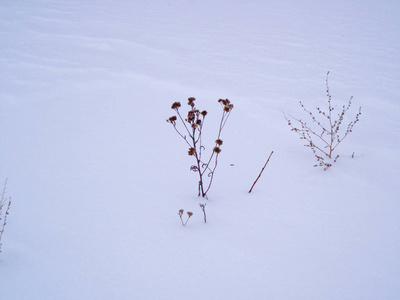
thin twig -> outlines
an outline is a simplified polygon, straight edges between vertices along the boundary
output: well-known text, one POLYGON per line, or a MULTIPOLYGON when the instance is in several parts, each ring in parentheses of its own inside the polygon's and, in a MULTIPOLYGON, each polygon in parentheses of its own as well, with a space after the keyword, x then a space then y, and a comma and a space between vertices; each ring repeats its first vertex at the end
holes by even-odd
POLYGON ((3 220, 0 224, 2 223, 2 226, 0 232, 0 253, 1 251, 2 244, 1 241, 2 237, 4 232, 5 226, 7 223, 7 216, 9 215, 9 211, 11 204, 11 197, 5 198, 7 182, 8 180, 7 178, 4 184, 3 191, 1 195, 0 204, 0 221, 3 220), (4 211, 3 207, 6 206, 5 210, 4 211), (4 212, 4 217, 3 215, 4 212))
POLYGON ((199 203, 199 205, 201 208, 203 212, 204 219, 204 223, 207 223, 206 214, 205 209, 206 203, 202 204, 203 203, 199 203))
POLYGON ((268 163, 273 153, 273 151, 271 151, 271 153, 268 158, 267 161, 259 174, 257 178, 254 182, 250 190, 249 191, 250 194, 252 190, 258 180, 261 176, 261 175, 268 163))

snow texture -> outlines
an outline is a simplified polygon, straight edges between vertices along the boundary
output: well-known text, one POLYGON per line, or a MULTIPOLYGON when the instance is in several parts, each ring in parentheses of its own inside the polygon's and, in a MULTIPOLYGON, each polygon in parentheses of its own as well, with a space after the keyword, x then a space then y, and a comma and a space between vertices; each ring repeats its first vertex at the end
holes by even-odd
POLYGON ((8 179, 7 194, 13 200, 3 238, 0 259, 0 298, 6 300, 190 299, 194 300, 243 299, 400 299, 400 86, 400 2, 396 0, 278 1, 234 1, 56 0, 19 1, 2 0, 0 6, 0 180, 8 179), (300 99, 309 109, 326 104, 325 76, 328 70, 333 103, 340 109, 354 95, 353 105, 347 120, 351 120, 362 105, 362 115, 354 130, 337 149, 340 159, 329 171, 314 167, 315 158, 286 124, 282 111, 301 117, 300 99), (197 97, 197 106, 208 111, 204 132, 206 150, 210 151, 220 116, 219 98, 229 98, 235 107, 222 134, 224 143, 208 201, 197 197, 197 176, 189 170, 193 158, 187 155, 187 146, 165 120, 172 115, 171 104, 180 100, 185 107, 187 97, 197 97), (247 192, 273 149, 274 154, 252 193, 247 192), (195 213, 183 228, 177 213, 180 208, 195 213), (206 203, 208 222, 204 225, 199 203, 206 203))

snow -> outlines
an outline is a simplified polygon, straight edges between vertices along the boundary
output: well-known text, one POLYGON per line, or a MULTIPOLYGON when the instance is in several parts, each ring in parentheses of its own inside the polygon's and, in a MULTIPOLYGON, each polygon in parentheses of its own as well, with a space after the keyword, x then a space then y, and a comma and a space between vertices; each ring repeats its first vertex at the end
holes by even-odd
POLYGON ((340 299, 400 299, 400 187, 400 112, 398 79, 400 74, 400 3, 396 1, 180 1, 109 0, 97 1, 8 0, 0 2, 0 180, 8 178, 7 195, 13 198, 0 256, 0 298, 5 300, 34 299, 340 299), (222 134, 224 143, 208 201, 197 197, 197 176, 188 169, 193 162, 182 140, 165 120, 172 115, 171 104, 179 100, 183 105, 188 97, 197 97, 197 106, 209 112, 203 135, 212 142, 215 138, 220 113, 219 98, 229 98, 235 107, 222 134), (327 171, 313 167, 314 156, 288 127, 281 111, 302 117, 300 99, 309 109, 326 104, 325 79, 327 70, 333 102, 339 108, 354 96, 348 120, 362 107, 362 114, 353 131, 337 149, 341 159, 327 171), (194 213, 186 227, 182 227, 177 213, 180 208, 194 213), (251 194, 247 193, 273 149, 274 154, 251 194), (205 225, 199 203, 206 203, 207 221, 205 225))

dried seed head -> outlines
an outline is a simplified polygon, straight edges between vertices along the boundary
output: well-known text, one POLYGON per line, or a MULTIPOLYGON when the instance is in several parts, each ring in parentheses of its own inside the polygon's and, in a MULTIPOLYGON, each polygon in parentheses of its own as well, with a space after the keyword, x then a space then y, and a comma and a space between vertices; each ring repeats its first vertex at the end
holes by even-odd
POLYGON ((188 155, 191 156, 195 155, 196 151, 196 149, 192 147, 193 148, 189 148, 188 155))
POLYGON ((230 100, 226 99, 219 99, 218 102, 224 104, 222 105, 226 106, 230 104, 230 100))
POLYGON ((195 118, 195 113, 193 111, 189 111, 188 113, 188 117, 187 117, 186 121, 190 123, 193 123, 195 118))
POLYGON ((197 100, 193 97, 189 97, 188 100, 188 105, 192 106, 193 108, 194 104, 194 101, 197 100))
POLYGON ((207 110, 206 112, 205 110, 201 112, 201 114, 204 118, 207 114, 207 110))
POLYGON ((194 214, 191 212, 187 212, 189 218, 194 214))
POLYGON ((216 144, 220 146, 224 143, 223 142, 221 139, 219 139, 215 141, 216 144))
POLYGON ((201 120, 199 118, 196 122, 196 125, 201 125, 201 120))
POLYGON ((226 99, 220 99, 217 101, 223 105, 223 110, 226 112, 230 112, 233 108, 233 104, 230 103, 230 100, 226 99))
POLYGON ((233 108, 233 104, 226 104, 224 107, 224 111, 226 112, 230 112, 233 108))
POLYGON ((215 153, 219 154, 221 151, 222 150, 218 147, 214 147, 213 150, 215 153))
POLYGON ((175 116, 171 116, 167 121, 167 122, 171 122, 172 123, 176 121, 177 119, 177 117, 175 116))
POLYGON ((171 109, 177 109, 181 106, 180 102, 174 102, 171 107, 171 109))

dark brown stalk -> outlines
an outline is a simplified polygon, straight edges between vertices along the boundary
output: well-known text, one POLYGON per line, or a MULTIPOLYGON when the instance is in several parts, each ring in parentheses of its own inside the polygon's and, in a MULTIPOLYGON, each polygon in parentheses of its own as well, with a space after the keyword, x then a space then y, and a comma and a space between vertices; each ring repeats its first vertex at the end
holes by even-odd
POLYGON ((259 174, 257 178, 254 182, 250 190, 249 191, 250 194, 252 190, 258 180, 261 176, 261 175, 268 163, 273 153, 273 152, 272 150, 264 166, 259 174))

